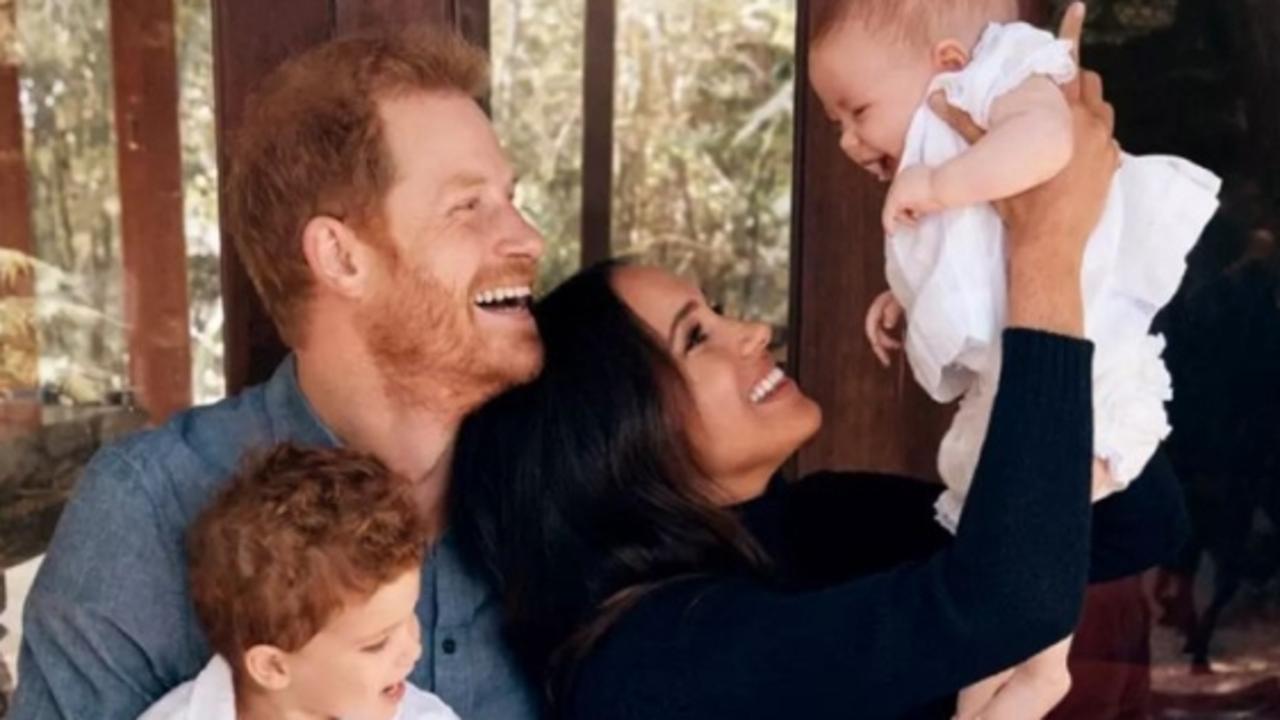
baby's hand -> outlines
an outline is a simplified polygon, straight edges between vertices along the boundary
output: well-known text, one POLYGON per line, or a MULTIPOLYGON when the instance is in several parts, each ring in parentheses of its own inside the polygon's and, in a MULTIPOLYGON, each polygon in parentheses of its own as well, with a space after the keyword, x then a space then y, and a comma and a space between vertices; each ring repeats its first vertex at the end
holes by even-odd
POLYGON ((902 341, 890 334, 899 324, 903 315, 903 308, 896 300, 890 291, 885 291, 875 299, 869 309, 865 322, 865 329, 868 340, 877 358, 884 367, 889 367, 891 360, 891 352, 902 348, 902 341))
POLYGON ((923 215, 943 209, 943 205, 937 197, 934 180, 934 169, 921 165, 914 165, 901 170, 893 182, 889 190, 882 217, 885 232, 888 236, 894 232, 899 223, 914 227, 923 215))

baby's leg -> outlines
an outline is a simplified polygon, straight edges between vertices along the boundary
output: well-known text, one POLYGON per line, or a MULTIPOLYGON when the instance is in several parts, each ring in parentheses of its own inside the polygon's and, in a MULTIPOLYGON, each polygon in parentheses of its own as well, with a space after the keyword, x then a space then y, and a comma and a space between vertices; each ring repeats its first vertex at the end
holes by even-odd
POLYGON ((958 694, 956 716, 957 720, 972 720, 979 717, 979 712, 987 707, 1001 687, 1007 683, 1015 672, 1016 667, 998 673, 965 688, 958 694))
POLYGON ((986 707, 978 711, 976 717, 982 720, 1034 720, 1044 717, 1066 696, 1071 684, 1067 663, 1071 639, 1069 637, 1034 656, 1016 668, 1006 684, 999 689, 986 707))

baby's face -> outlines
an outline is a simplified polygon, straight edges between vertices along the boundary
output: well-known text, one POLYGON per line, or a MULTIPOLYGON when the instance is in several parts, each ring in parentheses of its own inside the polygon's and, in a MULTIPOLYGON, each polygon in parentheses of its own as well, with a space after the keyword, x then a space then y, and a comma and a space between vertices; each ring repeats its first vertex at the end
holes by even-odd
POLYGON ((421 654, 420 628, 414 610, 420 590, 420 571, 415 568, 379 589, 366 602, 345 607, 303 648, 289 655, 290 693, 308 716, 342 718, 346 720, 389 720, 394 717, 405 692, 405 683, 421 654))
POLYGON ((840 127, 840 147, 850 159, 883 181, 891 180, 897 169, 911 122, 924 97, 935 70, 931 50, 889 40, 867 30, 862 23, 851 21, 842 24, 809 52, 809 78, 829 118, 840 127))

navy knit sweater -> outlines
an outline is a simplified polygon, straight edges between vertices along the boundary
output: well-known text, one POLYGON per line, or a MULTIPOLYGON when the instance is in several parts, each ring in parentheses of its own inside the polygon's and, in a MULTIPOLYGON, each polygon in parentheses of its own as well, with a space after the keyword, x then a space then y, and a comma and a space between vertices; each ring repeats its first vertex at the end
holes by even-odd
MULTIPOLYGON (((937 488, 884 475, 823 473, 786 487, 776 483, 764 497, 741 508, 744 520, 779 565, 779 583, 743 577, 701 576, 672 583, 650 593, 627 611, 580 664, 559 715, 574 720, 655 720, 893 718, 929 715, 925 707, 965 686, 1019 662, 1069 634, 1076 623, 1090 569, 1091 343, 1040 332, 1006 330, 1002 376, 988 435, 966 505, 964 520, 954 540, 933 523, 931 506, 937 488)), ((1160 561, 1180 539, 1186 523, 1172 474, 1159 462, 1128 491, 1098 504, 1092 577, 1101 580, 1124 576, 1160 561)))

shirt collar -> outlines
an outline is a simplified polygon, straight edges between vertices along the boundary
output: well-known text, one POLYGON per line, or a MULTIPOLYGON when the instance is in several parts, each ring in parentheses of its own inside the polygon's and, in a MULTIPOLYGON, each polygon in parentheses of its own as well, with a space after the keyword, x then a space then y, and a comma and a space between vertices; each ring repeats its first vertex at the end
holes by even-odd
POLYGON ((337 447, 344 444, 320 419, 303 393, 298 380, 296 356, 290 353, 281 363, 267 382, 264 389, 265 406, 270 422, 272 435, 277 442, 288 440, 306 445, 329 447, 337 447))

